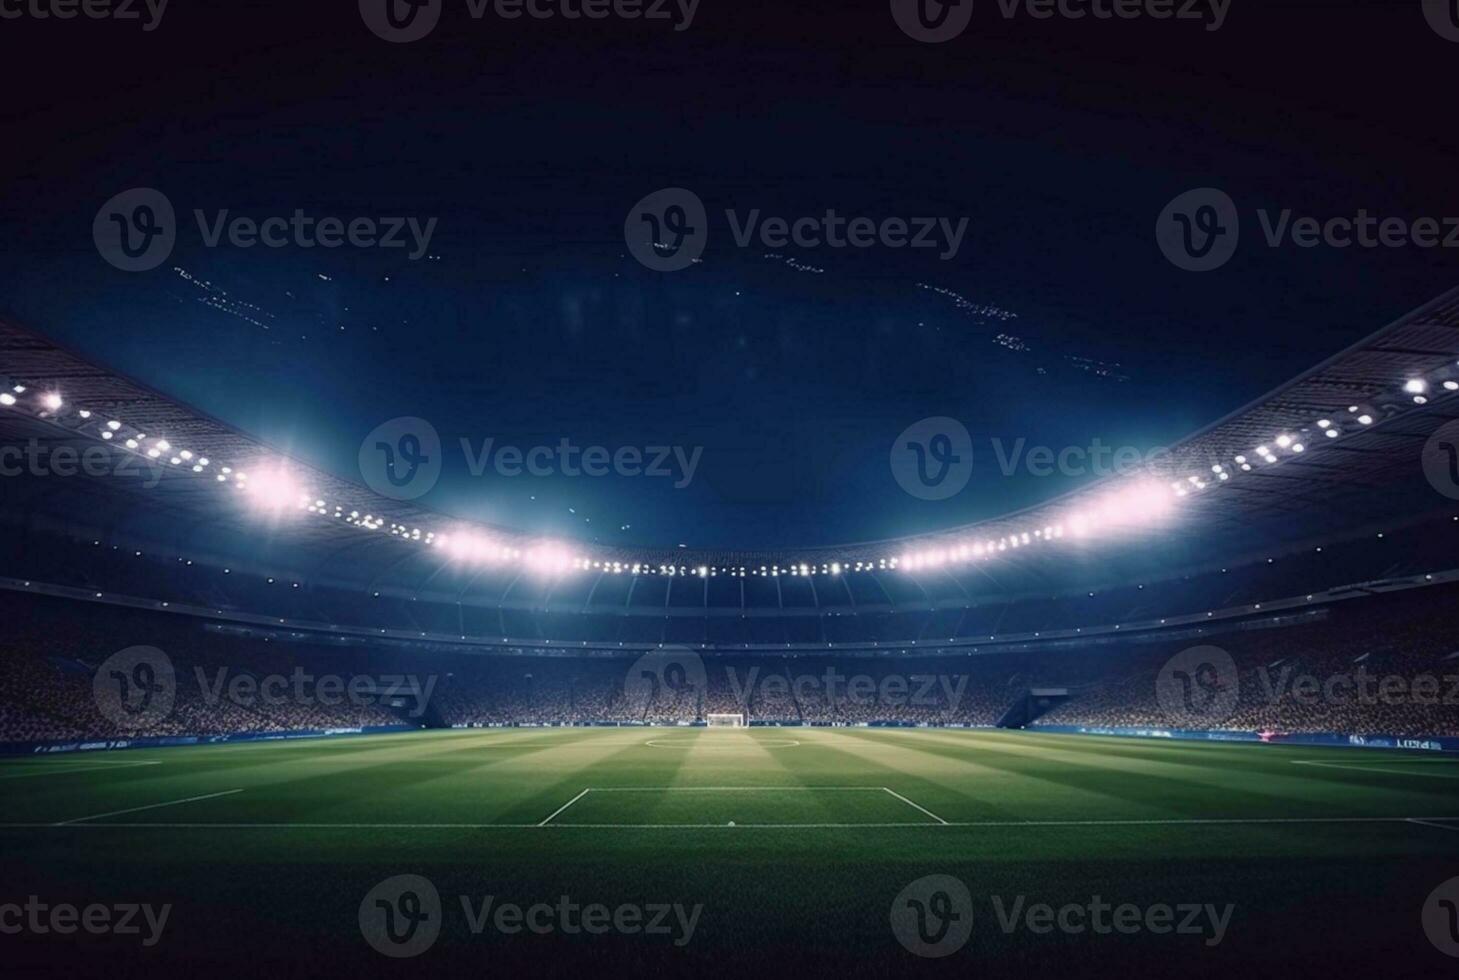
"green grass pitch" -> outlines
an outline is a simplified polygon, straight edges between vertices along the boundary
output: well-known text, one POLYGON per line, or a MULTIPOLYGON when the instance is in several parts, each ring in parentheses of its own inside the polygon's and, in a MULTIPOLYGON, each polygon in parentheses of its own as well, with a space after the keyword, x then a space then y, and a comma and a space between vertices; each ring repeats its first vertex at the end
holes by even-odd
POLYGON ((529 975, 709 975, 745 970, 807 976, 1022 974, 1079 967, 1079 976, 1161 969, 1199 975, 1282 976, 1381 968, 1383 976, 1432 975, 1455 968, 1426 938, 1421 913, 1432 890, 1459 872, 1459 760, 1404 753, 951 730, 622 728, 477 730, 0 759, 0 901, 171 903, 163 937, 151 948, 119 936, 0 935, 0 946, 27 975, 105 963, 109 975, 140 975, 185 962, 193 972, 400 975, 403 961, 438 976, 527 970, 529 975), (491 902, 700 906, 693 935, 475 930, 466 907, 491 902), (411 961, 387 959, 364 941, 358 916, 367 893, 385 878, 424 875, 442 898, 440 938, 411 961), (1096 899, 1113 904, 1231 907, 1220 942, 1206 933, 1047 929, 1001 916, 1016 905, 1087 906, 1096 899), (926 875, 951 875, 966 884, 973 904, 967 943, 943 959, 918 958, 900 944, 890 918, 902 889, 926 875))

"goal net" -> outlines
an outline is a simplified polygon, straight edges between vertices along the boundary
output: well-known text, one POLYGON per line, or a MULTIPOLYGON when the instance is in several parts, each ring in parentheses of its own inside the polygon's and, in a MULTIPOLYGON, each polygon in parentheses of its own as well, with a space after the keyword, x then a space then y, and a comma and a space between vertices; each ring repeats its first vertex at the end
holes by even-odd
POLYGON ((745 727, 746 723, 744 713, 712 713, 705 716, 708 727, 745 727))

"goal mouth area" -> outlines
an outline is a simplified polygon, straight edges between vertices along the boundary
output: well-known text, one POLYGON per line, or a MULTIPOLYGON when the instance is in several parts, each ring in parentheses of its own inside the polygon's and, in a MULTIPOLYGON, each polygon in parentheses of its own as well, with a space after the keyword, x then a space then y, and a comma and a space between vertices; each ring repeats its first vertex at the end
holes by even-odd
POLYGON ((744 713, 710 713, 705 716, 706 728, 746 728, 748 723, 744 713))

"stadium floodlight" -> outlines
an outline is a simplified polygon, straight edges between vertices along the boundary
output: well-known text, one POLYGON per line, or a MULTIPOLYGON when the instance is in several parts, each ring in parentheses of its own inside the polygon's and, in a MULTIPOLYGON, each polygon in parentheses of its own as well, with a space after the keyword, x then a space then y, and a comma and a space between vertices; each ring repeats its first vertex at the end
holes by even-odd
POLYGON ((7 392, 5 393, 0 393, 0 405, 8 407, 16 404, 16 397, 12 394, 7 392))
POLYGON ((43 396, 42 403, 45 408, 50 411, 58 411, 64 406, 64 402, 60 394, 56 392, 49 392, 43 396))
POLYGON ((106 423, 108 429, 114 432, 120 429, 122 424, 119 420, 111 420, 106 423))
POLYGON ((1404 391, 1409 394, 1424 394, 1428 389, 1427 383, 1421 379, 1414 378, 1407 381, 1404 386, 1404 391))
POLYGON ((285 470, 265 470, 254 475, 251 479, 241 472, 238 476, 241 485, 249 495, 250 501, 259 508, 272 511, 277 511, 289 506, 300 498, 301 491, 296 481, 285 470))
POLYGON ((1367 426, 1373 424, 1373 417, 1366 413, 1358 416, 1358 422, 1362 425, 1367 426))
POLYGON ((1459 381, 1449 380, 1443 383, 1444 390, 1452 392, 1455 391, 1459 391, 1459 381))
POLYGON ((1277 436, 1276 442, 1279 447, 1284 449, 1290 447, 1293 441, 1292 437, 1285 434, 1277 436))

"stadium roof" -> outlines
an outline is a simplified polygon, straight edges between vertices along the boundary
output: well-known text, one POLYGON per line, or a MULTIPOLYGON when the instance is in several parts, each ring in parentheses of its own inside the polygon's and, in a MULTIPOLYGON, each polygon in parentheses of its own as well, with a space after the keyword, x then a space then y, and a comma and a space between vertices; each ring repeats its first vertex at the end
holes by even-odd
POLYGON ((451 563, 477 562, 475 579, 500 577, 506 590, 524 572, 638 576, 768 577, 801 575, 952 576, 966 593, 1040 591, 1077 581, 1107 581, 1207 564, 1428 515, 1448 503, 1424 476, 1423 449, 1435 431, 1459 414, 1459 289, 1419 308, 1249 405, 1190 436, 1135 476, 1113 477, 1040 506, 929 536, 827 547, 766 550, 626 549, 546 540, 508 528, 472 524, 389 498, 285 455, 205 414, 92 362, 11 321, 0 319, 0 415, 0 443, 38 445, 50 460, 62 445, 108 460, 102 474, 3 480, 7 521, 153 543, 219 560, 283 562, 337 582, 420 593, 451 563), (282 494, 281 513, 264 515, 252 501, 282 494), (1153 510, 1170 507, 1168 520, 1155 520, 1153 510))

